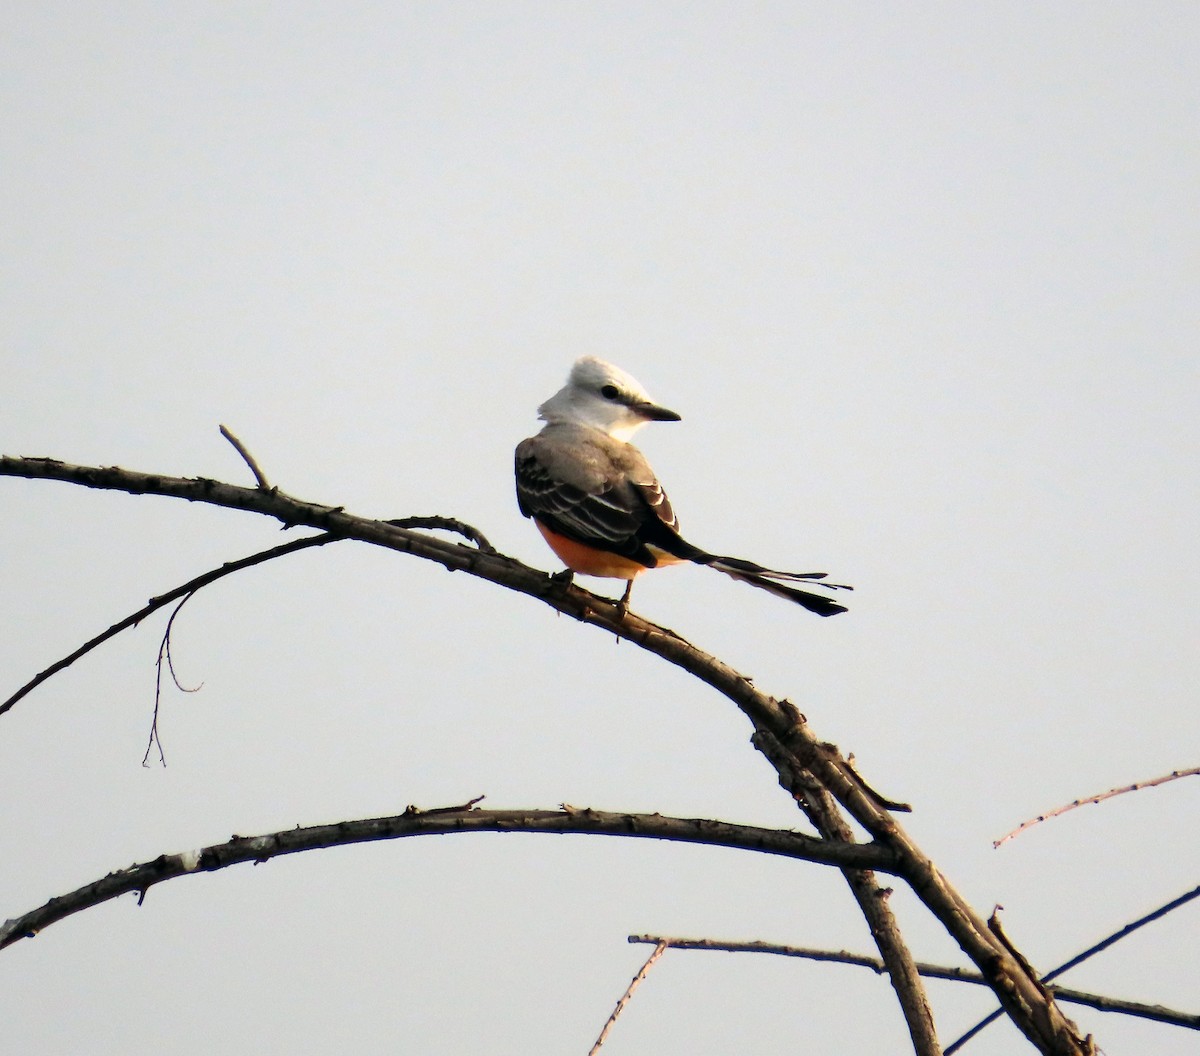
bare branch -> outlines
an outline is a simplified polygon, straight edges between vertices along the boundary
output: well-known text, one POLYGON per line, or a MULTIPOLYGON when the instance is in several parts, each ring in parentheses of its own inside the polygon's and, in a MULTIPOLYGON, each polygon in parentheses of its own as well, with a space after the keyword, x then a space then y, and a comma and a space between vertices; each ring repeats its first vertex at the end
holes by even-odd
POLYGON ((556 811, 484 810, 468 805, 423 810, 411 806, 401 815, 290 829, 253 837, 233 836, 228 842, 178 854, 165 855, 112 873, 0 925, 0 949, 33 935, 66 917, 128 893, 143 895, 155 884, 192 873, 214 871, 245 862, 264 862, 276 856, 336 846, 421 835, 485 831, 594 834, 654 839, 737 848, 830 865, 850 865, 887 870, 895 864, 888 850, 876 846, 836 843, 793 832, 700 819, 682 819, 653 814, 615 813, 575 808, 556 811))
POLYGON ((223 424, 219 426, 221 435, 231 444, 247 464, 254 476, 259 488, 265 491, 270 491, 270 486, 265 476, 262 472, 257 462, 240 440, 223 424))
POLYGON ((1042 822, 1062 815, 1081 806, 1096 804, 1119 795, 1161 785, 1183 777, 1200 775, 1200 766, 1188 769, 1176 770, 1157 778, 1113 789, 1076 800, 1023 822, 1015 829, 993 842, 993 847, 997 848, 1016 836, 1042 822))
POLYGON ((1046 974, 1042 981, 1049 981, 1113 945, 1142 927, 1164 916, 1200 896, 1200 885, 1190 891, 1174 899, 1119 929, 1087 949, 1046 974))
MULTIPOLYGON (((880 886, 870 870, 843 869, 843 875, 866 921, 904 1016, 917 1056, 940 1056, 941 1051, 930 1006, 914 960, 888 902, 892 890, 880 886)), ((806 768, 799 766, 772 733, 760 727, 753 738, 755 745, 775 765, 781 785, 789 792, 823 838, 853 843, 854 835, 849 825, 841 815, 828 789, 806 768)), ((880 806, 880 798, 847 766, 843 771, 873 804, 880 806)))
MULTIPOLYGON (((337 541, 345 537, 329 534, 321 534, 277 546, 222 565, 150 600, 146 606, 121 620, 74 651, 41 672, 0 704, 0 715, 9 710, 19 701, 48 679, 122 631, 134 627, 149 615, 180 598, 186 599, 203 587, 236 572, 294 552, 337 541)), ((414 516, 386 522, 404 528, 429 528, 456 532, 471 541, 480 551, 497 553, 484 535, 472 526, 456 519, 436 516, 414 516)))
POLYGON ((601 1031, 594 1045, 589 1051, 588 1056, 594 1056, 600 1050, 617 1019, 637 988, 646 977, 649 971, 665 951, 667 947, 665 943, 660 943, 633 978, 625 992, 618 1001, 613 1011, 601 1031))
MULTIPOLYGON (((835 747, 819 741, 795 709, 757 690, 745 676, 671 632, 627 611, 624 606, 563 582, 502 555, 483 552, 392 525, 347 514, 342 508, 316 505, 273 491, 242 488, 206 479, 188 480, 107 467, 75 466, 49 459, 0 457, 0 475, 57 480, 92 487, 174 497, 255 512, 279 519, 286 525, 305 525, 418 556, 539 599, 546 605, 623 638, 672 663, 724 694, 744 712, 757 733, 768 732, 779 744, 777 771, 790 788, 795 773, 807 773, 876 840, 896 852, 899 873, 985 976, 1014 1024, 1045 1056, 1089 1056, 1096 1048, 1061 1012, 968 903, 886 810, 847 771, 845 761, 835 747)), ((892 975, 898 994, 915 982, 915 972, 892 975)))
POLYGON ((462 535, 470 541, 480 550, 492 554, 499 553, 478 529, 455 518, 436 516, 410 516, 403 518, 391 519, 385 522, 394 526, 407 529, 420 528, 450 531, 462 535))
POLYGON ((68 655, 41 672, 0 704, 0 714, 6 712, 38 686, 120 632, 135 626, 149 615, 182 597, 187 598, 201 588, 237 571, 301 550, 337 541, 339 536, 322 534, 280 545, 223 565, 191 580, 149 601, 143 608, 119 621, 68 655))
MULTIPOLYGON (((1200 896, 1200 885, 1112 933, 1092 946, 1042 976, 1041 983, 1048 983, 1072 968, 1101 952, 1140 928, 1160 918, 1200 896)), ((989 1014, 955 1040, 946 1050, 946 1056, 958 1051, 967 1041, 993 1022, 1003 1013, 998 1009, 989 1014)), ((1061 996, 1060 988, 1054 988, 1055 996, 1061 996)), ((1160 1006, 1145 1006, 1151 1008, 1160 1006)))
MULTIPOLYGON (((277 491, 250 490, 207 480, 191 481, 109 468, 71 466, 51 460, 0 460, 0 470, 99 487, 172 496, 265 513, 289 524, 309 524, 337 535, 356 538, 416 554, 534 596, 558 610, 612 631, 690 671, 730 697, 760 729, 796 730, 797 712, 754 690, 747 679, 673 633, 626 612, 624 607, 553 579, 499 554, 464 550, 401 527, 406 521, 383 523, 356 518, 341 509, 307 504, 277 491)), ((856 875, 852 888, 886 959, 895 962, 896 989, 914 1031, 919 1056, 936 1056, 938 1051, 930 1012, 884 894, 868 874, 856 875)), ((876 813, 884 809, 863 791, 862 782, 840 770, 841 783, 862 795, 876 813)), ((807 806, 807 811, 833 819, 837 812, 831 797, 807 806)), ((850 829, 838 820, 823 826, 826 834, 850 829)))
MULTIPOLYGON (((628 936, 629 943, 643 943, 683 950, 701 950, 760 953, 865 967, 881 974, 886 970, 880 958, 839 951, 774 944, 758 941, 740 942, 706 939, 692 939, 644 934, 628 936)), ((1200 1031, 1200 1014, 1169 1009, 1161 1006, 1138 1003, 1058 986, 1051 986, 1056 999, 1093 1008, 1147 1019, 1200 1031)), ((968 969, 917 962, 918 971, 924 977, 963 982, 984 986, 989 985, 981 974, 968 969)))

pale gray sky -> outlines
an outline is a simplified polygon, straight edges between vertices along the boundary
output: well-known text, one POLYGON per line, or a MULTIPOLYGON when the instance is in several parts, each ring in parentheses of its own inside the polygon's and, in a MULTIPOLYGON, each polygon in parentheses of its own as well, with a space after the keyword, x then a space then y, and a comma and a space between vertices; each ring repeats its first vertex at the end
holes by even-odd
MULTIPOLYGON (((556 561, 514 506, 510 454, 580 353, 613 359, 685 418, 639 435, 696 543, 780 567, 822 567, 857 586, 850 615, 823 621, 703 569, 676 568, 640 582, 634 606, 790 698, 887 793, 915 804, 910 830, 984 913, 1003 902, 1008 931, 1043 969, 1196 883, 1198 788, 1186 781, 1075 813, 994 852, 990 842, 1026 817, 1081 795, 1197 764, 1196 686, 1200 680, 1200 373, 1199 360, 1200 14, 1194 4, 284 4, 8 3, 0 49, 0 450, 249 482, 216 425, 233 427, 285 491, 373 516, 436 512, 473 521, 503 550, 552 570, 556 561)), ((488 796, 490 806, 586 805, 799 826, 733 706, 659 662, 518 597, 415 561, 345 543, 247 573, 196 597, 177 622, 176 662, 201 693, 164 698, 167 769, 141 769, 160 619, 70 669, 0 719, 0 919, 132 862, 243 834, 488 796)), ((176 1052, 584 1054, 646 951, 624 937, 645 930, 870 950, 843 883, 825 869, 712 850, 569 838, 476 836, 333 851, 179 881, 66 921, 0 955, 5 1041, 15 1053, 107 1055, 168 1045, 176 1052)), ((0 479, 1 696, 154 594, 280 537, 270 524, 242 514, 0 479)), ((787 1052, 898 1053, 906 1043, 887 983, 865 972, 758 958, 671 953, 659 964, 606 1044, 611 1056, 787 1052)), ((1066 977, 1069 984, 1195 1010, 1200 926, 1195 904, 1066 977)), ((1079 1011, 1109 1056, 1195 1052, 1195 1035, 1079 1011)), ((933 984, 938 1023, 947 1041, 990 1006, 986 994, 933 984)), ((919 958, 955 956, 911 898, 894 899, 919 958)), ((972 1044, 974 1056, 1029 1052, 1004 1024, 972 1044)))

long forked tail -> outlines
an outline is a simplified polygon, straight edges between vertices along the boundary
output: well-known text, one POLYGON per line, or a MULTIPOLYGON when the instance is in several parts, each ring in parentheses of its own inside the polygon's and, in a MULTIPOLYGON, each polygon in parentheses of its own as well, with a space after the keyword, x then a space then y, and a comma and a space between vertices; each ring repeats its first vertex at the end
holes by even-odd
POLYGON ((831 590, 849 590, 853 588, 843 584, 819 583, 828 574, 819 572, 807 573, 794 573, 775 571, 746 560, 735 558, 707 555, 699 561, 732 577, 792 601, 821 616, 831 616, 846 611, 846 607, 825 596, 796 588, 787 584, 797 582, 817 584, 831 590))

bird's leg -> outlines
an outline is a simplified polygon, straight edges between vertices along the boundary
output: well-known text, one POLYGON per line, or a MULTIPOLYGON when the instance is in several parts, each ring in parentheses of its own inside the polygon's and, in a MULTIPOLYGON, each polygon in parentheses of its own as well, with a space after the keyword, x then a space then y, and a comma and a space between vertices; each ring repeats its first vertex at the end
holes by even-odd
POLYGON ((622 620, 629 609, 628 604, 634 580, 632 578, 627 581, 627 585, 623 594, 619 601, 615 602, 619 615, 622 620))

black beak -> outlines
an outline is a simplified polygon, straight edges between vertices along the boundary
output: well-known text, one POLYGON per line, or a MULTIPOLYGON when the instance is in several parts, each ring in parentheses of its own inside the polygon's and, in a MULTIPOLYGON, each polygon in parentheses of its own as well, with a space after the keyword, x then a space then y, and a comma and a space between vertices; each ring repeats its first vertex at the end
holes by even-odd
POLYGON ((631 405, 632 409, 648 420, 668 422, 680 421, 681 417, 678 413, 649 402, 639 402, 631 405))

